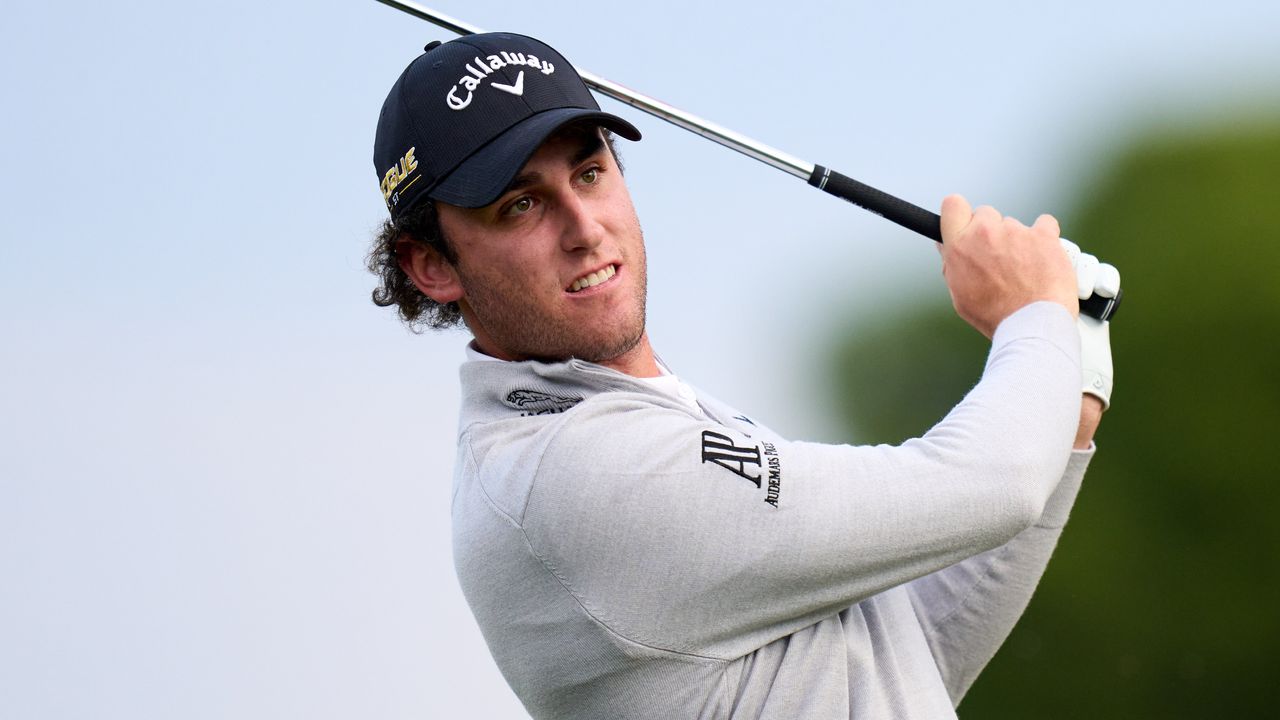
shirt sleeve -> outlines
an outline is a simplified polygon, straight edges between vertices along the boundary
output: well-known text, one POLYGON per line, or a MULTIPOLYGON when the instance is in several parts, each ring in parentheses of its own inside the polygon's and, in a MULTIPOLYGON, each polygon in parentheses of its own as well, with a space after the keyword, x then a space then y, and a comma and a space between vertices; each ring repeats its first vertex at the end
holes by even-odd
POLYGON ((958 704, 979 674, 1006 639, 1028 604, 1061 534, 1094 450, 1073 452, 1065 472, 1039 520, 1003 545, 911 582, 907 589, 948 692, 954 704, 958 704))
POLYGON ((1079 414, 1079 351, 1074 322, 1063 307, 1037 302, 1008 317, 998 328, 982 379, 947 417, 922 437, 897 446, 848 446, 763 440, 630 393, 607 393, 580 404, 564 422, 540 461, 521 523, 532 551, 595 620, 628 640, 666 650, 731 660, 839 611, 860 600, 1007 543, 1040 518, 1066 467, 1079 414))

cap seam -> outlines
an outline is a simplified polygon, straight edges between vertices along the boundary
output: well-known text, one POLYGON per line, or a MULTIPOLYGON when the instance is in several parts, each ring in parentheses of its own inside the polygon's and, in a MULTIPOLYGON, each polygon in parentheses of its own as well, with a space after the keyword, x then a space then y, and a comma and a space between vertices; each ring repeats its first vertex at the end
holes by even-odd
MULTIPOLYGON (((402 80, 398 85, 397 95, 400 107, 404 112, 408 120, 414 140, 412 144, 416 148, 418 138, 421 137, 417 123, 412 113, 409 108, 404 96, 405 87, 406 83, 402 80)), ((419 61, 416 58, 414 62, 419 61)))

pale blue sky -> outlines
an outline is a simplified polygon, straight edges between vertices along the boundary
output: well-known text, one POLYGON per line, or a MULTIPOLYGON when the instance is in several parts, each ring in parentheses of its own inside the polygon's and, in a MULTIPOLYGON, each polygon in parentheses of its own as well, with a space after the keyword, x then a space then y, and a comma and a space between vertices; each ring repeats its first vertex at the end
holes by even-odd
MULTIPOLYGON (((369 0, 281 3, 11 3, 0 29, 4 106, 0 125, 0 717, 17 719, 522 717, 518 704, 497 673, 456 586, 449 553, 448 509, 462 333, 413 337, 367 300, 372 280, 360 267, 369 234, 384 215, 370 152, 374 125, 385 91, 425 42, 449 34, 369 0)), ((724 3, 654 2, 625 6, 438 0, 439 9, 485 28, 540 36, 579 65, 813 162, 819 162, 931 208, 953 190, 1022 216, 1065 211, 1108 147, 1145 126, 1228 119, 1241 108, 1280 109, 1280 5, 1273 2, 854 2, 724 3)), ((815 372, 827 337, 892 304, 942 294, 931 243, 806 187, 802 182, 605 99, 601 104, 634 120, 647 139, 623 150, 651 254, 651 331, 659 351, 680 374, 794 437, 840 440, 815 372)))

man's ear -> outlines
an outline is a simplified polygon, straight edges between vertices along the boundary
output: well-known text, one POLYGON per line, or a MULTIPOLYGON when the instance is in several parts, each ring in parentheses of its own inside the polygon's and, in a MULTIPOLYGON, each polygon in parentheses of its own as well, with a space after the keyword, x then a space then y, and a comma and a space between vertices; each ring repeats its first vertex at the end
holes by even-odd
POLYGON ((462 285, 455 269, 439 251, 424 244, 401 238, 397 245, 396 253, 401 268, 423 294, 441 304, 459 301, 464 295, 462 285))

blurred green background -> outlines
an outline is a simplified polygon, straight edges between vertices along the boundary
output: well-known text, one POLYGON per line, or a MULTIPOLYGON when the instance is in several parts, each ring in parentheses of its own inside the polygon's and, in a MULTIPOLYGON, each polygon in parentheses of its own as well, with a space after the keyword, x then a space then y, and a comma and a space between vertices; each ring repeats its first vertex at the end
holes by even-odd
MULTIPOLYGON (((1078 195, 1074 210, 1060 215, 1066 235, 1121 269, 1127 298, 1112 327, 1117 389, 1096 439, 1099 448, 1069 524, 1028 612, 959 708, 961 718, 1274 718, 1280 706, 1280 537, 1277 444, 1280 413, 1280 117, 1188 129, 1143 131, 1109 157, 1078 195)), ((981 371, 987 344, 943 303, 925 303, 840 341, 831 372, 859 441, 896 443, 924 432, 956 403, 981 371)))

